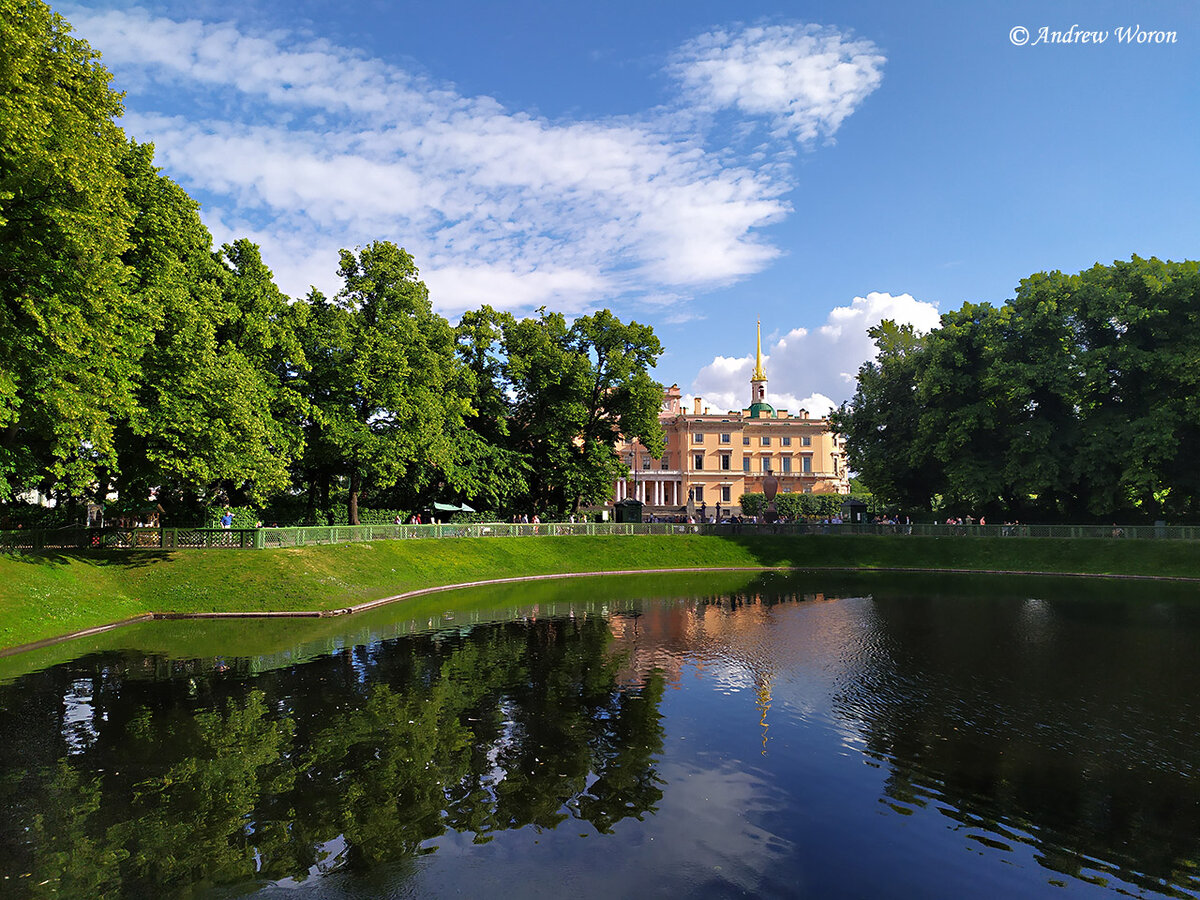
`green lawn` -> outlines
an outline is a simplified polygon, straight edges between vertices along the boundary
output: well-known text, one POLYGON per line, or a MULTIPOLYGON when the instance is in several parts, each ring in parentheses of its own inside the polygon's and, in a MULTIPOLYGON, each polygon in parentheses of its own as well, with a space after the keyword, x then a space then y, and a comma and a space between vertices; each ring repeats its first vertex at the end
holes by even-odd
POLYGON ((120 551, 0 556, 0 648, 11 647, 153 612, 197 612, 338 609, 420 588, 524 575, 700 567, 817 567, 954 569, 1060 573, 1123 574, 1200 578, 1200 547, 1190 542, 1111 540, 952 538, 889 536, 728 537, 681 535, 677 536, 593 536, 389 541, 264 551, 120 551))

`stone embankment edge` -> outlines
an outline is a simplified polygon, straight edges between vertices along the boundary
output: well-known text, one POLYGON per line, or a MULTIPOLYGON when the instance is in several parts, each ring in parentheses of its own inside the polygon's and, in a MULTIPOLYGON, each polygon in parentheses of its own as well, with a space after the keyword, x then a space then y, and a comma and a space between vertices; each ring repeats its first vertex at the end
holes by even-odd
POLYGON ((1200 584, 1200 578, 1179 576, 1073 573, 1063 572, 940 568, 817 566, 746 566, 742 567, 692 567, 543 574, 490 579, 421 588, 352 606, 325 610, 214 612, 152 612, 111 623, 7 648, 0 648, 0 657, 7 657, 68 641, 95 635, 134 624, 156 620, 276 618, 321 618, 355 614, 393 603, 425 595, 466 588, 523 582, 600 576, 726 572, 806 572, 929 574, 954 574, 1009 575, 1137 581, 1164 581, 1200 584))

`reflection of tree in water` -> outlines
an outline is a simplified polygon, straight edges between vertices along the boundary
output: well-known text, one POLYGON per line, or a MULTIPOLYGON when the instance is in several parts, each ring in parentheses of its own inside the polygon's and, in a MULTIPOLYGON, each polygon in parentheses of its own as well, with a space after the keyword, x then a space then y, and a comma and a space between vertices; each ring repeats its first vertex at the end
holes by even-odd
POLYGON ((162 673, 160 662, 134 657, 77 662, 0 687, 0 873, 11 896, 185 896, 210 887, 305 877, 312 871, 359 870, 433 851, 436 838, 450 828, 488 841, 495 832, 532 825, 551 829, 570 817, 606 832, 622 819, 652 812, 662 795, 654 764, 664 740, 658 713, 663 681, 653 678, 637 689, 618 690, 607 625, 599 616, 498 625, 361 647, 251 679, 228 673, 162 673), (89 703, 88 734, 77 736, 65 698, 74 691, 89 703))
POLYGON ((933 807, 963 825, 970 839, 1002 851, 1019 842, 1033 845, 1038 863, 1055 872, 1101 883, 1108 877, 1169 895, 1188 896, 1200 888, 1200 786, 1200 740, 1193 730, 1200 679, 1195 666, 1197 624, 1160 618, 1195 619, 1196 610, 1182 606, 1166 612, 1143 607, 1132 622, 1127 610, 1099 603, 992 602, 973 600, 968 611, 956 597, 940 600, 913 597, 873 603, 856 666, 836 700, 840 714, 860 725, 870 754, 890 766, 887 794, 897 812, 910 813, 913 807, 933 807))

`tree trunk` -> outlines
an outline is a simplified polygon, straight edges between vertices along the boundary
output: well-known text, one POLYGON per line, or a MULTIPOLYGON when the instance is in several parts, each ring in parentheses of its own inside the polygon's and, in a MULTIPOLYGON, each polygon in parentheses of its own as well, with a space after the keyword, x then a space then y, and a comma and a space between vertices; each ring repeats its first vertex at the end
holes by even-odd
POLYGON ((350 525, 355 526, 359 525, 358 501, 361 488, 361 474, 356 466, 351 473, 348 502, 348 521, 350 525))

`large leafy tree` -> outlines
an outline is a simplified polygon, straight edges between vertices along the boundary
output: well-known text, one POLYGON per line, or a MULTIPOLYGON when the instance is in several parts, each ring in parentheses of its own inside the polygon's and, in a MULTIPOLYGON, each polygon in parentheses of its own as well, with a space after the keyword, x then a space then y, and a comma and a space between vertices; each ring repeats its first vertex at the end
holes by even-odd
POLYGON ((198 206, 180 187, 153 168, 150 147, 133 145, 126 161, 128 191, 135 216, 126 258, 131 273, 130 290, 153 329, 154 345, 141 357, 135 392, 136 405, 120 432, 117 480, 124 497, 143 498, 156 487, 161 500, 197 503, 218 496, 234 500, 261 500, 289 484, 289 462, 300 452, 303 400, 294 383, 304 357, 295 331, 301 311, 293 311, 275 285, 254 244, 241 240, 214 254, 210 235, 199 219, 198 206))
POLYGON ((114 421, 129 413, 138 355, 147 338, 143 318, 126 289, 127 234, 132 217, 121 164, 128 150, 124 135, 113 119, 122 112, 121 96, 109 87, 110 76, 87 43, 71 36, 68 24, 38 0, 0 0, 0 497, 47 482, 78 493, 94 480, 97 467, 114 463, 114 421))
POLYGON ((535 318, 519 319, 487 309, 465 315, 458 329, 459 352, 477 384, 478 414, 468 422, 488 447, 499 448, 498 458, 509 463, 511 487, 523 480, 527 486, 523 496, 508 495, 511 509, 561 513, 608 498, 613 480, 626 470, 613 448, 621 435, 639 438, 652 453, 662 453, 663 434, 657 417, 663 390, 648 374, 663 349, 650 327, 634 322, 624 324, 606 309, 568 324, 562 315, 541 310, 535 318))
POLYGON ((849 466, 875 494, 887 501, 914 508, 927 505, 931 496, 942 489, 943 475, 927 444, 918 438, 922 405, 918 399, 925 362, 924 348, 928 338, 917 333, 911 325, 899 325, 891 320, 885 320, 868 331, 877 348, 876 357, 860 367, 855 396, 833 414, 833 427, 845 437, 849 466))
POLYGON ((877 360, 862 368, 855 398, 838 413, 838 427, 846 434, 850 462, 870 487, 886 499, 924 506, 939 501, 981 510, 1064 518, 1194 516, 1200 513, 1200 476, 1191 462, 1200 449, 1200 265, 1135 258, 1075 274, 1038 273, 1022 281, 1014 298, 1001 307, 972 303, 942 316, 942 326, 919 341, 888 322, 872 333, 881 349, 877 360))
POLYGON ((356 253, 342 250, 340 272, 344 287, 332 301, 315 291, 311 296, 305 347, 308 360, 307 393, 312 409, 310 424, 310 480, 327 484, 330 476, 343 476, 348 483, 348 519, 358 525, 358 503, 364 487, 389 488, 403 478, 423 476, 422 470, 444 471, 453 457, 452 436, 471 407, 464 390, 469 384, 454 353, 454 333, 446 320, 435 314, 411 255, 390 242, 376 242, 356 253))

